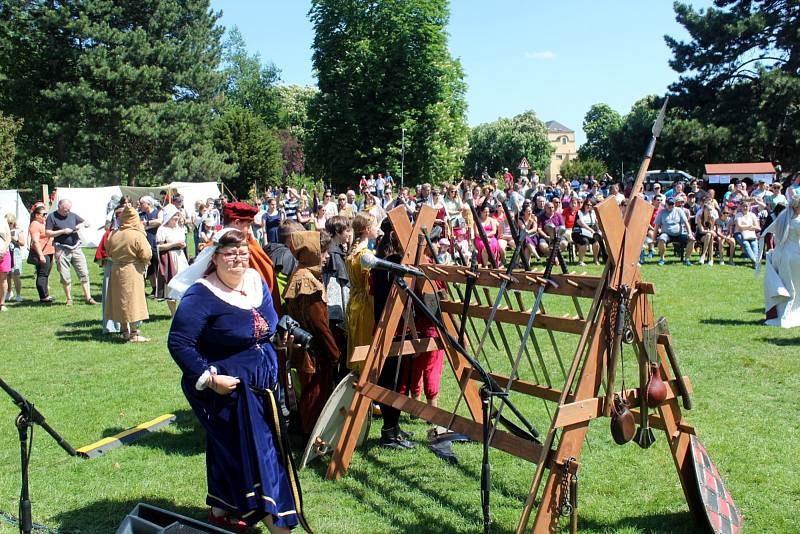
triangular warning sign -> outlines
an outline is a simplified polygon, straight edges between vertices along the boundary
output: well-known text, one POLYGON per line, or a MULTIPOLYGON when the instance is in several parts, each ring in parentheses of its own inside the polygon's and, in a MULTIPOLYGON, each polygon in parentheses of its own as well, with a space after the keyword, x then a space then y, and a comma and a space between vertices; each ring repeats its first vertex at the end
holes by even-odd
POLYGON ((526 157, 523 157, 518 167, 518 169, 530 169, 530 166, 528 161, 526 157))

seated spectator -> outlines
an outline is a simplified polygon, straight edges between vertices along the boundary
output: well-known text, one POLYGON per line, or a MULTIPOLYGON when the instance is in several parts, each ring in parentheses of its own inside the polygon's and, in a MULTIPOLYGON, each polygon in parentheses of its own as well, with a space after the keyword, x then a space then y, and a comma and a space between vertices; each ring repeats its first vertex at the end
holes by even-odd
POLYGON ((698 210, 695 218, 697 231, 697 235, 702 245, 702 249, 699 260, 701 265, 707 261, 709 266, 714 264, 714 244, 716 236, 715 229, 715 224, 719 217, 718 211, 714 209, 712 199, 706 199, 703 207, 698 210))
POLYGON ((667 243, 676 242, 684 247, 684 265, 691 266, 690 258, 694 243, 694 236, 691 231, 686 213, 682 208, 676 210, 676 203, 674 198, 668 198, 666 208, 659 213, 655 221, 656 233, 658 236, 658 242, 659 258, 658 265, 664 265, 665 261, 664 259, 667 243))
POLYGON ((538 220, 533 214, 532 204, 530 200, 525 200, 517 217, 517 227, 526 229, 527 234, 526 245, 523 249, 523 254, 527 262, 530 263, 532 257, 537 261, 541 258, 538 252, 539 233, 538 235, 538 220))
POLYGON ((578 212, 575 218, 575 223, 572 229, 572 241, 577 246, 578 258, 578 265, 585 266, 584 258, 589 245, 592 247, 592 252, 595 264, 599 264, 600 240, 597 230, 597 221, 592 201, 585 201, 578 212))
POLYGON ((568 242, 563 236, 565 230, 564 219, 560 213, 555 212, 555 208, 553 202, 546 202, 543 215, 538 218, 539 228, 538 227, 539 238, 539 249, 542 256, 547 256, 550 252, 551 245, 557 244, 562 251, 567 250, 568 242))
POLYGON ((749 209, 752 203, 748 197, 741 204, 735 219, 735 224, 734 237, 746 255, 751 261, 754 269, 758 261, 758 237, 757 232, 760 231, 760 225, 757 216, 749 209))
POLYGON ((736 241, 733 236, 733 221, 731 209, 727 207, 722 209, 720 217, 715 222, 715 235, 718 249, 720 252, 720 265, 724 265, 725 249, 727 246, 729 250, 728 257, 728 265, 734 265, 734 254, 736 245, 736 241))

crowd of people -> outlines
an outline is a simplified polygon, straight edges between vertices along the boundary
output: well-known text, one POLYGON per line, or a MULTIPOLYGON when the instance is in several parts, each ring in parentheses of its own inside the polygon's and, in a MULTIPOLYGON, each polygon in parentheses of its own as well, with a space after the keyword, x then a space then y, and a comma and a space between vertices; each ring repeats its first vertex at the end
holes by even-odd
MULTIPOLYGON (((625 211, 631 193, 610 177, 544 182, 538 175, 399 188, 389 173, 361 178, 358 188, 339 193, 282 187, 268 189, 255 205, 212 197, 187 210, 180 195, 132 199, 115 197, 109 200, 106 229, 94 256, 103 272, 102 329, 134 343, 150 341, 139 330, 148 315, 147 297, 167 300, 174 315, 168 340, 169 351, 183 372, 182 389, 206 431, 210 521, 238 531, 263 519, 271 532, 284 532, 303 521, 298 483, 288 456, 281 416, 288 416, 296 433, 307 440, 335 385, 348 373, 360 371, 355 348, 370 344, 393 282, 390 272, 372 270, 368 255, 399 262, 401 249, 386 213, 400 207, 413 219, 425 204, 437 210, 429 247, 425 247, 421 262, 499 265, 518 246, 526 262, 541 262, 555 249, 567 252, 577 265, 602 262, 605 253, 593 206, 610 197, 625 211), (297 345, 284 323, 289 317, 312 336, 297 345)), ((661 183, 650 184, 640 194, 655 207, 639 262, 645 263, 658 254, 657 264, 665 264, 667 247, 672 242, 677 259, 690 266, 694 255, 706 266, 733 264, 737 247, 756 269, 767 247, 767 302, 772 304, 772 324, 800 325, 798 248, 800 244, 800 177, 794 177, 784 190, 781 183, 733 184, 721 195, 699 181, 674 183, 663 193, 661 183)), ((68 306, 73 304, 71 272, 75 270, 87 305, 96 304, 90 292, 89 271, 79 235, 86 223, 64 198, 49 215, 43 203, 34 204, 28 236, 17 230, 14 217, 5 217, 0 225, 0 308, 10 299, 20 301, 22 263, 33 264, 40 303, 53 304, 47 283, 52 266, 56 266, 68 306)), ((436 350, 405 358, 388 358, 377 383, 436 405, 440 384, 444 351, 436 350)), ((399 426, 399 411, 390 406, 379 406, 383 419, 380 444, 391 449, 415 448, 414 437, 399 426)), ((413 322, 418 335, 436 337, 436 328, 418 312, 413 322)))

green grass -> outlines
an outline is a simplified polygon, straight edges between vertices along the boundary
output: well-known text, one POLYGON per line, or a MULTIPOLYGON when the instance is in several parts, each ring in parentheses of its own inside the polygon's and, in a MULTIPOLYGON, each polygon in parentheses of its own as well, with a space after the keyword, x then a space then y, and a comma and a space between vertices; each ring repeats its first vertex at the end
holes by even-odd
MULTIPOLYGON (((204 438, 181 392, 178 370, 165 348, 170 315, 165 304, 148 300, 152 317, 141 330, 153 343, 130 345, 100 334, 99 307, 57 305, 47 309, 28 302, 36 298, 28 265, 24 295, 29 300, 0 315, 1 377, 34 402, 55 429, 77 447, 166 413, 176 413, 178 422, 138 441, 91 460, 69 458, 42 430, 36 427, 30 478, 34 520, 68 533, 111 533, 137 502, 143 501, 201 519, 206 514, 204 438)), ((800 489, 796 458, 800 457, 800 411, 798 407, 800 330, 783 330, 761 326, 761 284, 747 267, 666 265, 643 267, 643 279, 655 282, 654 313, 668 317, 683 370, 693 381, 695 408, 685 416, 695 426, 746 518, 746 532, 798 532, 800 489)), ((479 443, 454 446, 461 465, 446 466, 421 444, 415 451, 395 453, 376 446, 380 424, 374 424, 366 447, 356 452, 347 477, 337 483, 324 480, 324 466, 317 464, 301 473, 308 518, 317 532, 420 533, 471 533, 481 531, 479 476, 481 449, 479 443)), ((582 532, 695 532, 663 434, 650 450, 612 444, 606 420, 593 421, 580 463, 580 527, 582 532)), ((533 465, 498 451, 492 451, 493 481, 492 505, 493 533, 513 532, 533 475, 533 465)), ((19 486, 19 444, 13 422, 17 408, 0 393, 0 510, 16 514, 19 486)), ((540 400, 515 399, 539 429, 547 429, 547 416, 540 400)), ((563 379, 546 335, 537 335, 555 385, 563 379)), ((441 407, 452 408, 456 396, 452 374, 445 370, 441 407)), ((556 296, 544 299, 551 313, 569 312, 571 301, 556 296)), ((556 336, 564 358, 571 359, 578 336, 556 336)), ((495 371, 504 372, 510 366, 502 352, 489 357, 495 371)), ((427 424, 403 417, 404 426, 423 437, 427 424)), ((628 352, 626 372, 629 387, 634 386, 635 370, 628 352)), ((50 280, 54 295, 64 302, 55 272, 50 280)), ((513 347, 517 334, 507 327, 506 334, 513 347)), ((0 522, 0 533, 17 530, 0 522)), ((93 270, 95 296, 100 276, 93 270)), ((523 366, 523 379, 532 377, 523 366)))

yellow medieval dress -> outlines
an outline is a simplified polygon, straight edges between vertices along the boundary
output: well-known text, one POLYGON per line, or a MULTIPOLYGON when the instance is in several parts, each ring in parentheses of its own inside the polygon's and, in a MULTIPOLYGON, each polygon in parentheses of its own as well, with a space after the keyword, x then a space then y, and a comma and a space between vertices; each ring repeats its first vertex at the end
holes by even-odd
POLYGON ((359 371, 364 363, 352 364, 351 360, 356 346, 370 345, 372 340, 375 323, 374 314, 374 299, 370 291, 369 280, 370 270, 361 266, 361 256, 373 253, 366 247, 361 250, 347 257, 345 263, 350 282, 350 295, 346 311, 348 340, 348 352, 347 365, 350 370, 359 371))
POLYGON ((103 319, 123 323, 132 323, 145 320, 149 317, 146 299, 144 276, 151 258, 152 251, 137 212, 129 206, 121 213, 119 229, 110 236, 106 245, 107 254, 112 259, 112 266, 105 309, 107 316, 103 319))

